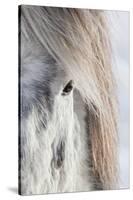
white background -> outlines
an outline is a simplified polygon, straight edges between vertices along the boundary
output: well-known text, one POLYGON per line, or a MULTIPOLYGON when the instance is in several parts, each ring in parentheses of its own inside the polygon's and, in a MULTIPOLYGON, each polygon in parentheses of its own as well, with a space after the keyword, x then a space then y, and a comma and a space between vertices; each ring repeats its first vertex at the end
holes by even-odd
POLYGON ((128 188, 129 186, 129 141, 130 143, 129 136, 129 109, 130 111, 129 102, 129 65, 130 67, 129 58, 129 12, 127 11, 107 11, 107 14, 110 20, 109 27, 111 31, 111 37, 113 45, 113 53, 115 60, 113 68, 117 83, 117 92, 119 103, 119 118, 118 122, 119 138, 119 145, 118 143, 119 151, 120 174, 120 180, 119 187, 122 188, 128 188))
MULTIPOLYGON (((6 199, 12 200, 24 198, 25 199, 55 199, 62 200, 69 199, 100 199, 98 198, 107 199, 117 198, 126 199, 131 199, 133 192, 133 180, 132 178, 133 174, 131 169, 130 175, 131 177, 131 186, 130 190, 108 191, 81 193, 62 194, 46 195, 35 196, 25 197, 18 196, 17 191, 17 179, 18 175, 17 171, 18 167, 17 161, 18 157, 17 146, 18 148, 18 123, 17 119, 18 107, 18 78, 17 80, 18 74, 18 32, 17 34, 18 26, 18 12, 17 5, 20 4, 50 5, 59 6, 83 7, 114 10, 130 10, 133 6, 129 0, 121 1, 111 0, 110 2, 106 0, 105 1, 101 0, 78 0, 80 1, 74 0, 56 0, 54 1, 50 0, 44 1, 46 0, 38 1, 40 0, 28 1, 18 1, 14 0, 10 1, 5 0, 1 1, 0 8, 0 199, 6 199)), ((133 129, 131 121, 130 132, 131 132, 130 139, 130 147, 133 139, 132 134, 133 129)), ((132 161, 133 161, 132 157, 133 155, 131 150, 130 159, 130 168, 133 167, 132 161)), ((133 40, 131 36, 130 43, 131 52, 133 52, 133 40)), ((131 77, 133 72, 132 68, 133 62, 131 59, 130 68, 130 75, 131 77)), ((133 93, 131 90, 130 95, 130 103, 133 99, 133 93)), ((130 24, 133 24, 133 12, 131 12, 132 19, 130 24)), ((133 81, 130 77, 130 84, 132 88, 133 81)), ((131 28, 131 35, 133 35, 133 31, 131 28)), ((132 111, 132 103, 130 106, 131 111, 132 111)), ((132 119, 132 112, 131 112, 130 119, 132 119)))

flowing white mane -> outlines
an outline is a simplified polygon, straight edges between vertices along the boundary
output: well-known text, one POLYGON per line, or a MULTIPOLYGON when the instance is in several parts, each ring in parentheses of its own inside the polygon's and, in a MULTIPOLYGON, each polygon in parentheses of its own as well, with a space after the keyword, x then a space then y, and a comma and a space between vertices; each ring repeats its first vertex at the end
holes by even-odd
POLYGON ((42 7, 38 6, 20 6, 20 42, 21 50, 20 55, 22 72, 21 77, 22 108, 24 114, 21 121, 20 146, 20 194, 33 194, 72 191, 86 191, 94 189, 107 189, 116 188, 117 180, 117 151, 116 147, 117 137, 117 103, 115 91, 115 81, 112 71, 111 48, 109 37, 108 22, 104 11, 83 9, 42 7), (69 80, 73 80, 73 90, 69 95, 63 96, 62 91, 69 80), (77 101, 82 105, 80 111, 83 110, 83 117, 77 110, 77 101), (50 91, 46 88, 50 87, 50 91), (46 99, 47 95, 50 99, 46 99))

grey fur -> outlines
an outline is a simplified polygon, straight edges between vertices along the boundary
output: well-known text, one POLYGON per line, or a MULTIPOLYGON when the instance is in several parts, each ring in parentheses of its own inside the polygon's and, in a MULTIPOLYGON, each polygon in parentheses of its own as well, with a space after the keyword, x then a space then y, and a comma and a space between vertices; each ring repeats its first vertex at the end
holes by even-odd
POLYGON ((63 165, 63 161, 65 160, 65 141, 63 140, 61 141, 60 141, 58 145, 55 147, 54 146, 54 142, 52 145, 53 153, 53 157, 52 162, 54 162, 54 167, 58 169, 59 168, 63 165))

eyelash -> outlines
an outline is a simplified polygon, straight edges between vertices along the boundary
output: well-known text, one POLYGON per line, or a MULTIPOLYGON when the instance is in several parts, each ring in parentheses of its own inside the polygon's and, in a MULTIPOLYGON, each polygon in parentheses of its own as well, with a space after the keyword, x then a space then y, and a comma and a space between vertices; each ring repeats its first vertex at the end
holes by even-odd
POLYGON ((73 87, 73 81, 71 79, 64 88, 62 94, 63 95, 67 95, 72 91, 73 87))

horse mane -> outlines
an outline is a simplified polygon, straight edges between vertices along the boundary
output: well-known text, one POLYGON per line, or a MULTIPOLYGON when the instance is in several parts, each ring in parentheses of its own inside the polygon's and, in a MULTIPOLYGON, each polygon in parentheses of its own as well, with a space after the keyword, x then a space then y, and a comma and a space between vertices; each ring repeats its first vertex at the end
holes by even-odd
POLYGON ((116 85, 112 70, 112 61, 111 54, 112 56, 107 16, 105 12, 100 10, 95 10, 68 8, 61 8, 33 6, 22 6, 21 12, 23 13, 21 23, 23 23, 23 29, 21 33, 26 41, 34 40, 36 44, 42 48, 45 48, 56 61, 60 67, 65 68, 70 77, 74 80, 75 86, 79 92, 87 108, 87 113, 88 135, 90 142, 91 160, 92 172, 94 176, 98 178, 104 189, 109 189, 114 188, 114 186, 117 182, 117 111, 116 85))

